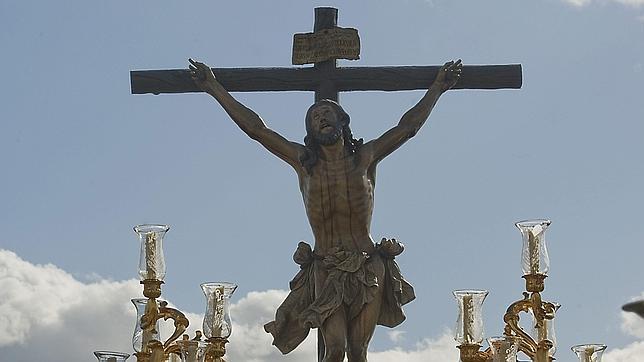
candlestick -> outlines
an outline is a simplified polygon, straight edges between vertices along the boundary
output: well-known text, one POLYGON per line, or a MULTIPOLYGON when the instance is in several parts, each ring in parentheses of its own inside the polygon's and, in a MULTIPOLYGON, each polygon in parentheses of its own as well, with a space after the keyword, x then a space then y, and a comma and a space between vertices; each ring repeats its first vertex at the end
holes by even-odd
POLYGON ((473 336, 473 327, 474 321, 473 310, 472 295, 465 295, 462 300, 463 302, 463 332, 465 343, 469 344, 473 344, 474 337, 473 336))
POLYGON ((156 246, 157 242, 155 233, 150 233, 146 235, 145 241, 146 259, 146 267, 147 279, 157 279, 157 274, 156 269, 157 271, 156 258, 156 246))
POLYGON ((529 260, 529 266, 530 274, 539 274, 540 269, 539 266, 539 261, 540 257, 539 252, 539 238, 534 234, 538 234, 541 230, 537 225, 533 230, 530 230, 528 236, 529 260))
POLYGON ((224 323, 223 324, 225 300, 224 293, 224 286, 220 286, 215 289, 214 297, 215 319, 215 329, 212 334, 218 335, 222 335, 223 331, 224 323))

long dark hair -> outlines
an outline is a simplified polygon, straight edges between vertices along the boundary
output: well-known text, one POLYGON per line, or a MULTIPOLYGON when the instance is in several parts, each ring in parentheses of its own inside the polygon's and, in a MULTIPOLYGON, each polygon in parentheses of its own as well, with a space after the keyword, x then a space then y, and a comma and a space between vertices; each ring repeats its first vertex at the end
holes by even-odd
POLYGON ((307 133, 304 139, 305 151, 300 160, 301 163, 308 173, 312 175, 313 168, 319 160, 320 145, 314 134, 315 130, 311 128, 312 111, 316 108, 323 105, 328 105, 334 110, 340 121, 345 150, 350 154, 355 154, 363 143, 363 139, 354 139, 351 130, 349 126, 350 120, 348 113, 335 101, 328 99, 322 99, 313 104, 307 111, 305 119, 306 131, 307 133))

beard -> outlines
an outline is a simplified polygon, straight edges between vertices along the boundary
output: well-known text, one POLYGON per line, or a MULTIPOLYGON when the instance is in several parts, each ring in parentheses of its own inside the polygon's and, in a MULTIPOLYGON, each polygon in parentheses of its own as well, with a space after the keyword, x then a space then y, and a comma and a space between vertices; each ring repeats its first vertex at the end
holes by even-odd
POLYGON ((340 128, 333 127, 333 131, 331 132, 332 133, 324 134, 320 132, 315 133, 315 140, 321 145, 327 146, 330 145, 335 144, 340 138, 342 134, 342 132, 340 128))

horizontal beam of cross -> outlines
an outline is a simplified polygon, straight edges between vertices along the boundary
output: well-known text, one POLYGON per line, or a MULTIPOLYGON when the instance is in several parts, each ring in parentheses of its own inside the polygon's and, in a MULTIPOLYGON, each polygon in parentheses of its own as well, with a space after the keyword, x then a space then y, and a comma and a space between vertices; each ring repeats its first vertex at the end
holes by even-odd
MULTIPOLYGON (((221 84, 230 92, 281 91, 316 91, 322 82, 332 81, 340 92, 353 91, 390 91, 427 89, 435 78, 441 66, 394 66, 390 67, 341 67, 329 72, 320 72, 313 67, 299 68, 213 68, 214 73, 221 84)), ((522 71, 520 63, 509 65, 475 65, 463 66, 462 75, 458 82, 452 89, 501 89, 506 88, 517 89, 522 87, 522 71)), ((202 92, 191 78, 188 69, 176 69, 174 70, 155 70, 131 71, 131 94, 147 94, 202 92)))

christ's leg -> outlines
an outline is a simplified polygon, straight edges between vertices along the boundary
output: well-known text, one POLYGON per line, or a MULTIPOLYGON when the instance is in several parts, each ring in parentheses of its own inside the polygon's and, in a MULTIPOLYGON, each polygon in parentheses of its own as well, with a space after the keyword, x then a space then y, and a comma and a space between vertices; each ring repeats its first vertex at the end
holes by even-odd
POLYGON ((373 300, 364 306, 361 312, 354 319, 349 322, 348 331, 347 348, 348 362, 367 362, 367 351, 369 343, 373 335, 379 316, 383 298, 384 264, 380 258, 375 258, 369 261, 375 265, 373 265, 378 278, 378 283, 377 292, 373 300))
MULTIPOLYGON (((324 341, 325 353, 322 362, 343 362, 345 354, 347 335, 347 325, 345 307, 341 306, 325 320, 320 329, 324 341)), ((315 262, 315 279, 316 297, 319 297, 319 293, 323 290, 323 286, 328 276, 328 272, 322 263, 315 262)))
POLYGON ((344 360, 347 337, 347 329, 346 314, 343 306, 341 307, 333 313, 330 317, 326 319, 321 329, 324 340, 325 348, 325 356, 322 362, 341 362, 344 360))

